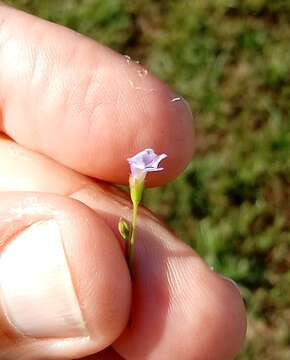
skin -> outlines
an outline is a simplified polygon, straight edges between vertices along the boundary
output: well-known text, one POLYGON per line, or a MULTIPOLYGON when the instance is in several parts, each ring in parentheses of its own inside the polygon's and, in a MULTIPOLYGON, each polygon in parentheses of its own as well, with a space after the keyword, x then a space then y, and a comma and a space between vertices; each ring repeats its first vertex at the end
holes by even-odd
POLYGON ((36 359, 68 359, 83 358, 89 360, 133 360, 178 359, 182 360, 233 359, 240 350, 244 340, 246 329, 245 309, 239 292, 233 284, 210 269, 192 249, 174 236, 155 216, 145 209, 141 210, 138 222, 138 239, 134 262, 134 280, 130 278, 123 254, 122 244, 116 230, 120 216, 130 219, 130 204, 126 196, 108 183, 126 184, 128 180, 128 168, 126 158, 145 148, 151 147, 158 153, 168 153, 163 172, 149 175, 146 186, 159 186, 175 178, 191 160, 194 143, 191 114, 185 101, 170 101, 176 96, 167 86, 151 75, 140 78, 140 66, 127 61, 124 57, 101 45, 67 29, 4 6, 0 6, 0 129, 2 133, 0 140, 0 230, 5 243, 11 236, 3 220, 18 203, 25 209, 31 198, 38 203, 37 214, 31 208, 21 220, 12 219, 15 228, 24 226, 26 222, 48 218, 48 208, 54 209, 54 216, 71 220, 62 223, 65 243, 70 250, 68 256, 71 270, 75 277, 76 288, 91 336, 89 342, 69 344, 65 339, 32 339, 22 336, 9 326, 0 307, 0 357, 7 359, 23 358, 27 352, 36 359), (105 275, 105 286, 93 276, 96 262, 105 275), (90 232, 76 220, 82 216, 90 226, 90 232), (92 292, 83 284, 91 284, 92 292), (96 242, 96 237, 107 240, 96 242))

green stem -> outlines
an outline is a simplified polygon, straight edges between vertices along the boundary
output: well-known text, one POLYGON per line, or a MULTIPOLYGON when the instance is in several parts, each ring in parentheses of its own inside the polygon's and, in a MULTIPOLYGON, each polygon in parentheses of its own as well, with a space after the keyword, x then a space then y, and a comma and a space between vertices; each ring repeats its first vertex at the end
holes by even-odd
POLYGON ((138 209, 138 204, 134 202, 133 203, 132 221, 131 228, 131 233, 130 240, 128 244, 128 262, 130 270, 132 270, 132 264, 134 255, 134 251, 136 234, 137 215, 138 209))

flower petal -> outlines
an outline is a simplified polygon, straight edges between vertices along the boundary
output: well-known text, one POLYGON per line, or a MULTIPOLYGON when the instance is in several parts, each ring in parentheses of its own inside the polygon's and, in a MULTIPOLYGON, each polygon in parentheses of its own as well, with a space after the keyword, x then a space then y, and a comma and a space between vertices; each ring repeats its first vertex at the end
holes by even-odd
POLYGON ((149 167, 157 168, 160 162, 168 156, 166 154, 162 154, 157 156, 148 164, 147 164, 146 168, 149 167))
POLYGON ((131 173, 131 175, 137 179, 138 178, 143 178, 144 181, 145 175, 149 172, 154 172, 163 170, 163 168, 158 168, 158 166, 161 161, 167 157, 167 155, 165 154, 158 155, 151 149, 146 149, 127 159, 128 163, 129 162, 131 173))

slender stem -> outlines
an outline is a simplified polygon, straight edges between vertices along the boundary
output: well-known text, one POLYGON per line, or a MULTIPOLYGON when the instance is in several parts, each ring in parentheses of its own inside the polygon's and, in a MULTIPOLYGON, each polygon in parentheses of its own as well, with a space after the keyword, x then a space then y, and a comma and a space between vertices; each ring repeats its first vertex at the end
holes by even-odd
POLYGON ((132 222, 131 233, 130 240, 128 244, 128 261, 130 270, 132 270, 132 265, 134 253, 135 240, 136 236, 136 228, 137 220, 138 204, 134 203, 133 203, 132 222))

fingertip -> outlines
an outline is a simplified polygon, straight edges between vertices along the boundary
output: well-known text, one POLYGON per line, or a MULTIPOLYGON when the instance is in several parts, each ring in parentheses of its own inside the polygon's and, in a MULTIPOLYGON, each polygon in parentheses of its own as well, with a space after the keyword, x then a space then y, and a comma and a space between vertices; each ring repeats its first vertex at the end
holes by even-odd
POLYGON ((173 92, 162 82, 137 63, 93 41, 62 27, 10 8, 1 8, 0 21, 0 35, 1 55, 0 59, 1 87, 4 91, 0 95, 1 111, 3 115, 0 126, 1 130, 18 143, 28 148, 44 154, 84 174, 114 183, 128 184, 128 167, 125 158, 146 148, 152 148, 157 152, 167 153, 165 171, 148 177, 148 186, 160 185, 173 179, 181 172, 191 159, 194 141, 192 116, 189 108, 184 100, 173 92))
POLYGON ((181 299, 184 299, 184 295, 180 295, 181 297, 179 307, 183 305, 186 309, 187 316, 183 324, 184 346, 189 354, 193 354, 197 358, 203 359, 212 358, 216 360, 232 360, 240 351, 244 341, 246 332, 246 314, 244 304, 238 289, 233 283, 212 270, 201 258, 197 257, 194 262, 183 260, 185 269, 182 276, 183 284, 189 284, 183 289, 186 294, 186 305, 181 303, 181 299), (192 333, 194 339, 186 338, 186 334, 192 333), (189 271, 191 267, 192 271, 191 280, 189 271))
POLYGON ((178 296, 173 313, 176 312, 175 317, 184 319, 178 325, 178 335, 182 337, 182 344, 179 349, 180 353, 189 354, 194 358, 200 359, 231 360, 239 353, 244 342, 246 331, 246 314, 244 305, 239 291, 233 283, 225 279, 213 271, 208 266, 202 259, 197 256, 191 259, 181 259, 174 270, 175 287, 172 291, 178 293, 178 296), (183 284, 183 290, 177 288, 183 284), (192 337, 187 336, 192 333, 192 337))
POLYGON ((199 327, 200 333, 204 335, 200 339, 199 343, 200 347, 200 353, 205 355, 205 359, 209 354, 216 354, 215 359, 219 360, 233 359, 240 351, 245 339, 247 324, 245 307, 240 293, 237 287, 230 281, 224 278, 210 269, 206 269, 206 286, 204 286, 203 300, 197 305, 200 312, 200 320, 199 327))
POLYGON ((172 90, 162 83, 158 81, 158 85, 160 90, 158 96, 150 100, 147 106, 150 110, 148 118, 139 122, 139 133, 137 137, 136 153, 138 149, 142 150, 147 147, 151 147, 158 153, 163 153, 167 154, 167 158, 162 163, 163 171, 157 173, 149 174, 148 178, 146 181, 146 186, 160 186, 176 178, 184 169, 192 159, 194 149, 195 137, 195 133, 191 109, 185 99, 173 93, 172 90), (143 126, 145 126, 147 134, 144 131, 143 126))
MULTIPOLYGON (((161 185, 173 179, 182 172, 192 158, 195 140, 195 136, 192 113, 189 104, 185 99, 173 92, 171 88, 154 76, 148 71, 146 78, 141 80, 140 86, 134 89, 123 86, 123 90, 130 102, 127 106, 131 107, 132 118, 127 118, 128 134, 128 143, 126 147, 126 155, 123 160, 146 148, 152 148, 158 154, 164 153, 168 156, 162 163, 163 171, 149 175, 147 179, 147 186, 156 186, 161 185), (145 92, 138 90, 142 86, 153 91, 145 92)), ((138 83, 138 74, 143 68, 138 65, 133 64, 127 71, 126 77, 132 77, 134 82, 138 83)), ((128 167, 126 163, 124 176, 126 182, 128 175, 128 167)))

